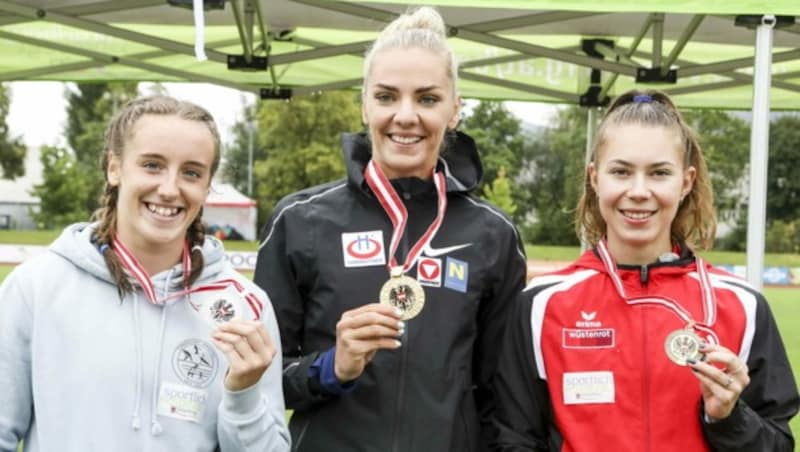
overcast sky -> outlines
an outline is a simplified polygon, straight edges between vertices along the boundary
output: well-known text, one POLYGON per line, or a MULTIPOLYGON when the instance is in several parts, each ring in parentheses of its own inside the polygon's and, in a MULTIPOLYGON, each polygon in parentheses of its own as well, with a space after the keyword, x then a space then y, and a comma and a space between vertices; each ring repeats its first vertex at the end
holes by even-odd
MULTIPOLYGON (((12 136, 22 136, 23 140, 29 147, 44 145, 65 145, 62 135, 66 120, 64 93, 66 85, 60 82, 12 82, 7 84, 11 89, 11 105, 7 121, 12 136)), ((163 83, 167 90, 173 96, 199 104, 209 110, 217 121, 224 144, 230 141, 230 129, 241 115, 242 104, 255 102, 255 95, 215 85, 192 83, 163 83)), ((527 122, 538 125, 547 124, 555 107, 547 104, 520 102, 506 102, 507 107, 516 115, 527 122)), ((140 85, 140 91, 147 92, 149 84, 144 83, 140 85)))

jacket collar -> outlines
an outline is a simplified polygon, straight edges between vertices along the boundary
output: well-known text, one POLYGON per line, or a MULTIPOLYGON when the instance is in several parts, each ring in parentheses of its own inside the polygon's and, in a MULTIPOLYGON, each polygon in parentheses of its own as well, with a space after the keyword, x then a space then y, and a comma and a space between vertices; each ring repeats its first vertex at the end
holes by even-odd
MULTIPOLYGON (((446 177, 446 187, 448 192, 468 192, 477 188, 481 181, 483 173, 483 169, 474 140, 468 134, 456 131, 455 136, 439 158, 438 168, 444 172, 446 177)), ((366 192, 370 191, 362 175, 371 157, 371 145, 365 132, 343 134, 341 141, 347 173, 348 184, 366 192)))

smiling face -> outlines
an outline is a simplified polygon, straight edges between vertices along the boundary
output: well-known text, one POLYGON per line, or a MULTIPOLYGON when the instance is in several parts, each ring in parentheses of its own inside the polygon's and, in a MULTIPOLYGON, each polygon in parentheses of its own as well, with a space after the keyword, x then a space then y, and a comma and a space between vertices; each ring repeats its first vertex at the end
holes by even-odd
POLYGON ((364 95, 362 110, 364 121, 367 125, 372 146, 372 157, 389 179, 408 177, 430 178, 441 148, 446 130, 457 126, 460 109, 460 100, 455 97, 452 80, 447 75, 447 63, 445 57, 426 49, 414 47, 386 49, 374 55, 364 95))
POLYGON ((116 208, 117 214, 117 232, 122 242, 135 254, 179 254, 184 242, 187 229, 197 216, 205 201, 210 183, 212 165, 215 157, 215 142, 207 126, 202 122, 183 119, 174 115, 161 115, 145 114, 137 120, 126 140, 120 157, 112 154, 107 171, 108 183, 119 190, 116 208))
POLYGON ((645 126, 637 124, 613 125, 606 129, 604 143, 598 150, 597 160, 588 167, 591 184, 598 196, 599 210, 606 224, 606 235, 609 249, 616 260, 623 264, 645 264, 655 261, 660 254, 671 251, 671 226, 683 196, 691 190, 695 177, 695 167, 684 168, 684 153, 679 131, 661 126, 645 126))

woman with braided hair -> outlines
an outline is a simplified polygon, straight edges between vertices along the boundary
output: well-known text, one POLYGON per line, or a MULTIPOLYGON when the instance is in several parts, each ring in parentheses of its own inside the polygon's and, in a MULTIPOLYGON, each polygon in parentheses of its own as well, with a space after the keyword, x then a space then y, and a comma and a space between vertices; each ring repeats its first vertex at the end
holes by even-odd
POLYGON ((265 293, 230 267, 219 241, 204 234, 201 210, 220 159, 219 136, 211 114, 198 106, 163 96, 135 99, 118 112, 107 129, 102 165, 106 180, 105 192, 94 222, 69 225, 45 253, 18 266, 0 286, 0 430, 0 451, 14 451, 23 439, 26 451, 73 451, 100 450, 129 451, 282 451, 290 449, 282 396, 280 340, 274 313, 265 293), (41 277, 44 269, 51 277, 41 277))

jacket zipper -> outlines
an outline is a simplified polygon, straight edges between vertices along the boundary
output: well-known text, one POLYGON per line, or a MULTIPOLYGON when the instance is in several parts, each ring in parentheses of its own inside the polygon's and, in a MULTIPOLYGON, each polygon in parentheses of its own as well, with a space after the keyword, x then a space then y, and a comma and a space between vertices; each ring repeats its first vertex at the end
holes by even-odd
POLYGON ((643 393, 642 402, 644 429, 644 446, 643 450, 649 452, 651 449, 650 412, 649 394, 650 380, 650 366, 647 359, 648 355, 647 351, 648 347, 648 336, 646 332, 648 331, 647 322, 647 309, 642 309, 642 359, 643 366, 642 367, 644 373, 643 378, 643 393))
MULTIPOLYGON (((403 419, 404 404, 405 374, 407 362, 408 349, 406 340, 402 346, 402 355, 398 386, 395 419, 393 429, 392 452, 399 452, 400 442, 399 426, 400 424, 399 419, 403 419)), ((408 338, 409 334, 410 323, 406 323, 406 329, 407 327, 404 340, 408 338)))
MULTIPOLYGON (((401 348, 401 366, 400 368, 396 404, 395 418, 393 424, 392 445, 391 452, 399 452, 400 433, 399 428, 400 422, 397 420, 403 419, 404 403, 405 375, 407 363, 408 349, 408 341, 411 322, 406 322, 406 328, 405 337, 401 338, 402 343, 401 348)), ((409 249, 408 242, 408 234, 404 233, 402 239, 404 262, 407 258, 409 249)))

